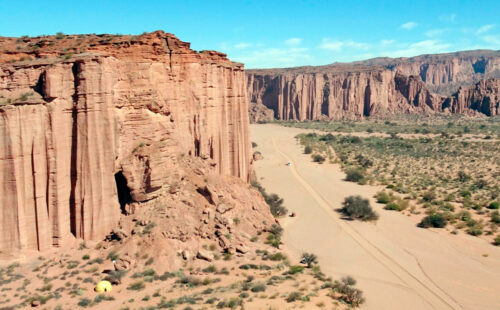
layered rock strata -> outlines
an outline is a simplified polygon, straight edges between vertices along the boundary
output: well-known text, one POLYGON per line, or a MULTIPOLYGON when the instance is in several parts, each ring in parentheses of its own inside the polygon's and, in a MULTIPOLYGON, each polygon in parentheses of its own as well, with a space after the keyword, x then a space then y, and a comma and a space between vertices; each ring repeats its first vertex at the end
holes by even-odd
POLYGON ((273 110, 276 119, 287 120, 302 120, 357 119, 368 116, 377 116, 414 113, 425 114, 440 112, 451 113, 496 115, 493 111, 485 113, 471 102, 459 102, 434 93, 430 90, 441 90, 446 94, 460 85, 471 85, 485 77, 500 77, 500 53, 493 51, 473 51, 453 54, 428 55, 411 58, 401 58, 395 59, 381 58, 347 64, 335 64, 327 66, 280 69, 247 70, 247 89, 249 100, 273 110), (460 104, 463 109, 455 104, 460 104))
POLYGON ((212 51, 195 52, 173 35, 159 31, 139 36, 75 36, 27 38, 0 38, 0 198, 0 251, 7 253, 24 249, 45 249, 63 244, 71 238, 98 239, 106 235, 116 224, 121 214, 120 203, 150 201, 166 190, 167 180, 175 174, 173 160, 179 156, 193 156, 210 160, 218 173, 248 180, 251 160, 248 124, 248 109, 243 65, 229 61, 224 54, 212 51), (117 187, 120 182, 127 184, 119 201, 117 187))

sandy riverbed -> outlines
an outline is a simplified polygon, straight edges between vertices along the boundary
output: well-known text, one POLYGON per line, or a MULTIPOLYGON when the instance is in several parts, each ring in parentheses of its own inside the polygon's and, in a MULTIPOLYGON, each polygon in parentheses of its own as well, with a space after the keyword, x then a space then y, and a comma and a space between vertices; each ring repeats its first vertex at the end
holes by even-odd
POLYGON ((255 149, 263 153, 264 159, 254 164, 260 182, 268 191, 277 193, 284 198, 286 207, 297 213, 297 217, 284 219, 285 232, 284 241, 296 259, 305 251, 316 253, 325 272, 335 278, 346 275, 354 275, 367 298, 364 309, 500 309, 500 248, 493 246, 482 239, 463 234, 453 235, 445 230, 422 229, 415 226, 415 220, 397 212, 383 210, 382 205, 375 203, 373 196, 381 187, 355 184, 343 181, 344 175, 339 166, 330 164, 320 165, 312 162, 309 156, 302 153, 302 148, 294 139, 295 135, 306 130, 282 127, 277 125, 251 125, 251 137, 258 145, 255 149), (340 215, 333 210, 339 208, 344 198, 351 195, 361 195, 371 200, 381 217, 376 224, 342 220, 340 215), (285 165, 288 161, 294 163, 290 167, 285 165))

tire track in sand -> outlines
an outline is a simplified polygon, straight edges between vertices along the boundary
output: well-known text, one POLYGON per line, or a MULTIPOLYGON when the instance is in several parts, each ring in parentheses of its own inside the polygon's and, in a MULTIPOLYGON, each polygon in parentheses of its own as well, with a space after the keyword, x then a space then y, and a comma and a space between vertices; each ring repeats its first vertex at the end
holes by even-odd
POLYGON ((274 138, 272 138, 272 144, 276 151, 287 161, 292 163, 290 170, 295 178, 327 214, 330 218, 371 256, 386 268, 404 283, 413 290, 434 309, 463 309, 460 305, 451 298, 440 288, 435 284, 433 289, 427 284, 423 282, 376 246, 369 241, 356 230, 346 222, 342 220, 334 213, 333 208, 319 193, 315 191, 311 185, 301 177, 295 167, 295 162, 287 155, 278 148, 274 138))

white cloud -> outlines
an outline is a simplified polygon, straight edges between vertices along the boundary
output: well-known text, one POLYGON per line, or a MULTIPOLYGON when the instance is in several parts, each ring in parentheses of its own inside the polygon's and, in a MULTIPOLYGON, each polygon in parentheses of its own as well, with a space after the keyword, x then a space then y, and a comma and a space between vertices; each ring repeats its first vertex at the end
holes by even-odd
POLYGON ((309 53, 309 48, 291 47, 287 47, 285 48, 272 48, 256 49, 248 50, 245 54, 231 56, 232 60, 244 63, 247 68, 262 68, 283 67, 287 67, 312 64, 314 58, 309 53))
POLYGON ((485 25, 479 28, 475 33, 477 35, 479 35, 489 31, 490 30, 494 28, 494 25, 492 24, 487 24, 489 25, 485 25))
POLYGON ((489 44, 490 44, 490 48, 500 48, 500 35, 487 35, 482 38, 482 39, 489 44))
POLYGON ((361 42, 357 42, 350 40, 341 41, 337 40, 331 40, 326 38, 322 38, 322 43, 318 46, 321 50, 322 49, 334 51, 339 51, 343 49, 344 47, 347 48, 363 50, 367 49, 371 46, 369 44, 361 42))
POLYGON ((453 14, 443 14, 439 16, 439 20, 441 21, 448 22, 454 22, 456 18, 456 14, 452 13, 453 14))
POLYGON ((410 30, 418 26, 418 23, 410 21, 410 22, 405 23, 401 25, 401 29, 402 28, 406 30, 410 30))
POLYGON ((235 44, 234 47, 234 48, 239 49, 245 49, 251 46, 252 44, 244 42, 240 42, 242 43, 235 44))
POLYGON ((380 41, 380 45, 384 47, 386 47, 394 44, 396 41, 392 39, 384 39, 380 41))
POLYGON ((285 45, 290 46, 297 46, 301 44, 302 40, 301 38, 290 38, 285 41, 285 45))
POLYGON ((446 52, 450 49, 452 45, 447 43, 440 42, 439 40, 425 40, 414 43, 408 44, 400 44, 399 49, 383 53, 385 56, 396 57, 408 57, 425 54, 429 54, 446 52))
POLYGON ((343 45, 343 43, 339 41, 331 41, 328 39, 324 38, 319 46, 320 49, 323 49, 336 51, 340 51, 343 45))
POLYGON ((423 34, 426 36, 430 38, 433 38, 438 37, 442 35, 449 30, 447 29, 433 29, 428 31, 427 31, 423 34))

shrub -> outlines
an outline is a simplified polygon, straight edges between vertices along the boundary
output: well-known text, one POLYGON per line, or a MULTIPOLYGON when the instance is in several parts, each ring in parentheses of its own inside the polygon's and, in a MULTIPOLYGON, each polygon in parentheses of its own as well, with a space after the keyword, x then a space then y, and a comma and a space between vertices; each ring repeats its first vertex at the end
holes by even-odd
POLYGON ((279 248, 279 246, 281 243, 280 238, 275 235, 271 233, 272 234, 269 234, 265 243, 270 245, 276 248, 279 248))
POLYGON ((254 148, 258 146, 258 144, 254 142, 251 142, 252 148, 254 148))
POLYGON ((119 255, 114 252, 110 252, 107 257, 109 260, 113 261, 117 260, 118 256, 119 255))
POLYGON ((467 233, 473 236, 477 236, 482 235, 483 231, 483 227, 480 225, 475 225, 467 229, 467 233))
POLYGON ((362 169, 358 168, 350 168, 345 171, 346 172, 346 176, 345 180, 347 181, 354 182, 362 182, 364 179, 364 172, 362 169))
POLYGON ((313 264, 317 264, 318 262, 317 257, 315 254, 309 253, 304 253, 302 254, 301 263, 306 264, 308 268, 311 268, 313 264))
POLYGON ((302 299, 302 293, 300 292, 297 291, 290 293, 286 299, 287 302, 294 302, 302 299))
POLYGON ((494 240, 493 244, 497 246, 500 246, 500 235, 498 235, 494 240))
POLYGON ((312 152, 312 147, 308 145, 306 146, 305 146, 304 150, 304 154, 311 154, 312 152))
POLYGON ((376 198, 378 203, 382 203, 384 204, 388 203, 392 201, 392 199, 390 195, 384 191, 380 191, 375 195, 375 199, 376 198))
POLYGON ((350 276, 346 276, 341 279, 341 281, 347 285, 356 285, 357 281, 352 277, 350 276))
POLYGON ((283 228, 279 225, 274 223, 269 230, 269 232, 279 237, 281 237, 283 233, 283 228))
POLYGON ((495 202, 491 202, 488 206, 489 209, 499 209, 500 203, 497 201, 493 201, 495 202))
POLYGON ((61 32, 57 32, 56 35, 56 39, 58 39, 59 40, 64 38, 64 34, 61 32))
POLYGON ((446 226, 447 222, 445 218, 442 213, 438 213, 430 215, 429 215, 423 218, 421 222, 420 222, 418 226, 424 228, 434 227, 435 228, 442 228, 446 226))
POLYGON ((261 193, 264 198, 265 202, 267 203, 270 208, 271 213, 276 217, 285 216, 288 212, 287 208, 282 205, 284 201, 282 198, 281 198, 276 194, 268 194, 266 191, 259 182, 254 181, 250 184, 254 187, 261 193))
POLYGON ((271 213, 274 215, 272 216, 278 217, 286 215, 288 211, 282 204, 285 201, 276 194, 272 194, 264 198, 266 202, 269 205, 271 213))
POLYGON ((132 283, 126 288, 129 290, 141 290, 145 288, 145 284, 144 281, 137 281, 132 283))
POLYGON ((422 198, 423 198, 424 201, 430 202, 436 199, 436 193, 432 191, 428 191, 424 193, 422 198))
POLYGON ((321 155, 317 154, 313 154, 315 155, 312 155, 313 159, 313 161, 318 163, 321 164, 325 161, 325 158, 321 155))
POLYGON ((302 273, 304 269, 304 267, 299 265, 293 265, 295 266, 290 266, 289 270, 286 272, 284 273, 286 274, 293 275, 298 273, 302 273))
POLYGON ((393 202, 389 202, 389 203, 385 205, 384 209, 389 210, 400 211, 402 210, 400 206, 397 203, 393 202))
POLYGON ((343 208, 340 209, 340 212, 349 217, 353 219, 358 219, 364 221, 370 221, 378 219, 378 214, 372 210, 368 200, 364 199, 360 196, 349 196, 344 200, 343 204, 343 208))
POLYGON ((266 285, 261 283, 254 285, 251 289, 251 291, 255 293, 258 292, 264 292, 266 289, 266 285))
POLYGON ((93 301, 87 298, 81 298, 77 304, 77 305, 81 307, 85 307, 89 306, 92 302, 93 301))
POLYGON ((492 222, 498 224, 500 224, 500 213, 498 211, 494 211, 490 213, 491 220, 492 222))

